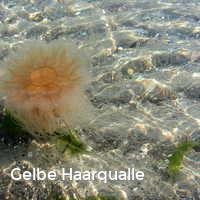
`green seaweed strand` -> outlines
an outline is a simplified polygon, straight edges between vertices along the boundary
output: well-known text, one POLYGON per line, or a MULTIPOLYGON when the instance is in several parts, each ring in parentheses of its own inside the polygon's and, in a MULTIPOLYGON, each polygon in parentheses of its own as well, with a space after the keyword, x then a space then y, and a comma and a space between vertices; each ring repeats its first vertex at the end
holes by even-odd
POLYGON ((57 148, 59 149, 63 148, 62 151, 62 153, 64 153, 68 150, 69 150, 71 154, 77 154, 87 152, 87 146, 77 137, 76 132, 75 130, 71 129, 67 122, 63 121, 63 124, 65 124, 65 128, 61 128, 61 129, 55 132, 57 136, 58 136, 56 140, 57 140, 57 148))
POLYGON ((15 136, 24 136, 25 132, 23 129, 23 124, 17 119, 7 110, 6 109, 3 113, 2 120, 1 118, 0 128, 6 130, 7 134, 9 134, 15 136))
POLYGON ((195 142, 191 141, 185 141, 181 143, 177 145, 177 146, 173 154, 168 158, 169 162, 168 166, 167 167, 167 173, 170 177, 174 178, 177 174, 179 171, 181 167, 182 162, 185 155, 197 145, 195 142))

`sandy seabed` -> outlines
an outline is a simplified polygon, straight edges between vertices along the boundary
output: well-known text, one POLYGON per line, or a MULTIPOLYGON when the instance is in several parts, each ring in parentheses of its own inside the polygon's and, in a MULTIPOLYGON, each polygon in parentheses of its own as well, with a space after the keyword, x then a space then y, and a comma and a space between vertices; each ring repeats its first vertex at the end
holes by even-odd
POLYGON ((22 42, 29 39, 39 39, 50 41, 61 38, 72 40, 91 57, 91 66, 88 66, 92 76, 92 80, 86 92, 89 99, 96 110, 95 118, 85 129, 80 131, 79 135, 82 139, 93 151, 89 154, 82 154, 76 157, 59 153, 51 145, 30 140, 16 142, 9 138, 1 130, 0 155, 0 199, 31 199, 35 200, 54 199, 61 194, 65 197, 70 197, 74 196, 79 199, 98 194, 107 198, 138 200, 162 200, 166 199, 195 200, 200 199, 200 153, 198 147, 184 157, 183 164, 180 173, 174 183, 166 177, 167 159, 174 149, 176 143, 186 138, 196 141, 200 141, 200 18, 200 0, 149 0, 111 0, 77 0, 73 1, 39 0, 1 0, 0 5, 0 60, 7 56, 9 48, 15 48, 22 42), (88 170, 120 170, 131 168, 144 171, 145 177, 143 181, 109 181, 105 184, 102 180, 88 181, 76 181, 64 180, 36 182, 32 181, 13 181, 10 176, 10 171, 16 167, 31 171, 35 166, 47 170, 56 170, 59 175, 62 167, 81 171, 88 170))

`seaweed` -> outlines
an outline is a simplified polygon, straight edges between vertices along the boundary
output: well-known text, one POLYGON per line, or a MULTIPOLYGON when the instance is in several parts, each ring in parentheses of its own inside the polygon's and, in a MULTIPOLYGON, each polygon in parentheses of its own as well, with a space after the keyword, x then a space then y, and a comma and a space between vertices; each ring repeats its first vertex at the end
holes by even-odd
POLYGON ((1 137, 4 137, 6 141, 10 142, 14 144, 20 142, 18 141, 22 141, 27 142, 31 137, 23 128, 23 124, 7 110, 4 110, 1 115, 0 124, 0 133, 1 137))
POLYGON ((178 144, 173 154, 168 158, 169 162, 167 168, 167 172, 168 176, 174 179, 180 170, 181 166, 183 160, 185 155, 191 150, 198 145, 195 142, 186 140, 178 144))
MULTIPOLYGON (((119 199, 114 196, 105 196, 100 195, 96 196, 89 196, 83 199, 86 200, 115 200, 119 199)), ((71 198, 69 199, 72 200, 77 200, 79 199, 71 198)))
POLYGON ((4 129, 10 133, 13 133, 15 135, 21 135, 25 132, 22 127, 23 127, 22 123, 13 116, 9 111, 5 110, 2 117, 0 125, 0 128, 4 129))
POLYGON ((73 130, 69 128, 67 128, 67 129, 61 132, 62 133, 58 132, 57 133, 58 136, 57 145, 59 148, 59 150, 61 146, 62 148, 63 146, 62 153, 65 153, 68 149, 71 153, 72 154, 77 154, 87 152, 87 146, 76 136, 76 132, 73 130))
POLYGON ((60 194, 52 192, 51 192, 47 198, 47 200, 66 200, 67 198, 63 195, 65 194, 60 194))
POLYGON ((114 196, 105 196, 99 195, 95 197, 95 196, 86 197, 85 200, 116 200, 118 199, 114 196))
MULTIPOLYGON (((2 129, 1 134, 2 135, 8 139, 14 141, 16 144, 19 140, 24 139, 29 139, 33 137, 27 132, 23 129, 23 124, 8 111, 6 109, 2 114, 0 122, 0 129, 2 129)), ((72 154, 76 154, 86 152, 87 147, 86 146, 76 135, 76 134, 75 130, 70 129, 72 128, 67 127, 65 130, 61 130, 57 132, 55 132, 56 137, 56 141, 55 138, 51 140, 52 143, 57 145, 58 149, 59 149, 63 148, 61 153, 65 153, 66 150, 69 150, 72 154)))

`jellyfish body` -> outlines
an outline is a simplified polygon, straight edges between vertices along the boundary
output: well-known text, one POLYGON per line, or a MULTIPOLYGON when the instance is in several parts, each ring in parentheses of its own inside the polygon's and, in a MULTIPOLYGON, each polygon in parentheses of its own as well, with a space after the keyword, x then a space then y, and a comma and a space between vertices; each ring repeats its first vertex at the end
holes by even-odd
POLYGON ((34 41, 25 43, 15 51, 12 52, 4 61, 1 65, 7 70, 1 82, 3 94, 5 95, 5 108, 23 123, 25 129, 29 132, 35 135, 52 134, 64 124, 68 124, 72 128, 87 122, 89 118, 91 110, 90 104, 85 95, 84 91, 89 79, 87 68, 88 62, 86 56, 81 54, 79 50, 72 44, 60 40, 49 43, 42 41, 34 41))

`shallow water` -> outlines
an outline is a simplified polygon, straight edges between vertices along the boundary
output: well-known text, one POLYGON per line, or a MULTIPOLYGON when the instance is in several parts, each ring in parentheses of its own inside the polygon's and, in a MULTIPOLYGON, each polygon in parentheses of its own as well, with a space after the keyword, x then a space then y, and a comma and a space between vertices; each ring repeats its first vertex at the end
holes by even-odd
POLYGON ((77 157, 56 153, 55 149, 47 144, 42 144, 32 141, 28 144, 4 145, 4 138, 0 144, 0 169, 8 169, 1 172, 0 189, 0 199, 47 199, 50 191, 61 192, 69 195, 74 193, 78 196, 84 197, 98 192, 105 196, 113 195, 120 199, 189 199, 200 199, 200 157, 199 148, 190 152, 184 159, 181 171, 175 182, 167 179, 164 172, 167 165, 167 159, 174 149, 176 143, 187 137, 198 142, 200 138, 200 19, 200 0, 194 0, 126 0, 115 0, 111 1, 103 0, 56 1, 46 0, 0 0, 0 58, 3 59, 8 53, 8 49, 13 48, 28 39, 41 39, 49 41, 60 38, 72 40, 81 48, 86 51, 91 62, 90 71, 92 75, 92 81, 87 91, 88 96, 96 110, 96 118, 80 133, 81 137, 92 149, 92 153, 81 155, 77 157), (32 182, 28 183, 24 181, 17 184, 9 179, 8 172, 15 165, 30 168, 34 166, 46 169, 59 169, 63 166, 67 168, 71 167, 82 170, 119 170, 133 167, 144 172, 146 178, 142 181, 132 181, 128 182, 110 181, 106 184, 98 180, 94 182, 59 182, 55 183, 47 182, 42 183, 32 182))

